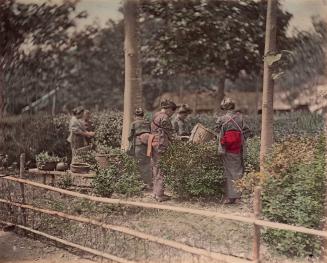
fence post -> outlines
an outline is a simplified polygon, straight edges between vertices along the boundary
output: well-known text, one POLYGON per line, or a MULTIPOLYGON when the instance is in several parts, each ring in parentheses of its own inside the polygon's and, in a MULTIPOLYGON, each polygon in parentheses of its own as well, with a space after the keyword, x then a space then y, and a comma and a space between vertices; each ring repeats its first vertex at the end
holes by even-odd
MULTIPOLYGON (((22 180, 24 178, 25 162, 25 155, 23 152, 20 156, 20 171, 19 176, 22 180)), ((22 200, 22 204, 26 204, 25 197, 25 190, 24 183, 20 183, 21 193, 22 200)), ((26 226, 27 220, 26 216, 26 212, 24 208, 21 208, 21 216, 23 225, 26 226)))
MULTIPOLYGON (((253 250, 253 262, 258 263, 260 262, 260 236, 261 238, 260 231, 260 226, 255 224, 254 225, 254 231, 253 250)), ((261 188, 259 187, 255 187, 254 192, 254 203, 253 201, 254 217, 256 219, 260 219, 261 213, 261 188)))

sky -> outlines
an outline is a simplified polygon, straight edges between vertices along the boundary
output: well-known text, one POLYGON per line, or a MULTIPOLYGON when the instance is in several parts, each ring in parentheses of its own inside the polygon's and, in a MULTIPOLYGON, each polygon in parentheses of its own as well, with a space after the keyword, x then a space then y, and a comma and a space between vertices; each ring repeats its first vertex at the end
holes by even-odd
MULTIPOLYGON (((302 30, 307 30, 312 28, 311 20, 311 16, 318 15, 327 19, 327 0, 281 0, 284 9, 288 11, 294 15, 290 25, 289 32, 290 33, 296 28, 302 30)), ((96 21, 99 25, 104 26, 108 19, 118 20, 118 19, 122 18, 122 14, 118 10, 121 5, 122 0, 81 0, 77 7, 79 11, 85 10, 89 13, 89 17, 83 21, 79 23, 79 28, 83 28, 86 24, 90 24, 96 21)), ((34 2, 41 3, 45 2, 45 0, 18 0, 21 2, 29 3, 34 2)), ((54 3, 63 1, 61 0, 50 0, 54 3)))

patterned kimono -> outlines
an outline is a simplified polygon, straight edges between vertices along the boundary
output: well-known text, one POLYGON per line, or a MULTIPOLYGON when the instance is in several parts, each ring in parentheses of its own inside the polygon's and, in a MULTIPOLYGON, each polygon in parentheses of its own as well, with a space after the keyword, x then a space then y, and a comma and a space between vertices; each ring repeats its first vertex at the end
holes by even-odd
POLYGON ((72 156, 72 163, 76 158, 76 150, 87 145, 86 138, 80 134, 78 133, 83 132, 87 131, 86 130, 84 125, 84 121, 82 119, 78 119, 74 116, 73 116, 70 121, 69 126, 69 130, 70 134, 67 140, 71 144, 72 156))
POLYGON ((154 116, 151 125, 151 134, 154 136, 152 142, 152 151, 151 158, 153 181, 153 195, 156 197, 164 197, 164 176, 161 171, 159 165, 160 158, 162 154, 166 151, 173 138, 174 130, 171 122, 169 117, 166 113, 162 112, 157 112, 154 116))
POLYGON ((233 182, 243 176, 244 168, 244 157, 246 153, 246 149, 245 140, 252 134, 248 127, 245 123, 241 114, 233 111, 227 111, 227 113, 217 119, 216 124, 217 132, 221 134, 219 143, 224 147, 226 152, 223 156, 224 170, 224 175, 226 179, 226 189, 225 189, 227 198, 238 198, 242 195, 235 188, 233 182))

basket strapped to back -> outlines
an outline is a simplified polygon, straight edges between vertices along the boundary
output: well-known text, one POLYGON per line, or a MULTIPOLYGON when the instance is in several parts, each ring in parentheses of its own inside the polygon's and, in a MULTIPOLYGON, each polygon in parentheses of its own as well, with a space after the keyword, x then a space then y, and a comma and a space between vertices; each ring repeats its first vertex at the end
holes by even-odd
POLYGON ((203 126, 203 125, 199 123, 193 128, 189 141, 191 142, 201 144, 199 143, 204 143, 215 140, 217 138, 217 134, 213 131, 203 126))

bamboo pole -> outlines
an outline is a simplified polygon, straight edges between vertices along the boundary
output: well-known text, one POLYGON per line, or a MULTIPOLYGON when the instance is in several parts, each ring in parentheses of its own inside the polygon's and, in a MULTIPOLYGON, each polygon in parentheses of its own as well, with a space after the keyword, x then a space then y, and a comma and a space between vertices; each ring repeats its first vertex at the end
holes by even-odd
POLYGON ((247 217, 224 213, 220 213, 211 211, 196 209, 180 207, 166 205, 162 205, 154 203, 150 203, 131 201, 124 200, 118 199, 107 198, 92 196, 58 188, 46 185, 23 179, 16 178, 11 176, 0 178, 6 180, 8 180, 20 183, 24 183, 30 185, 40 188, 45 189, 66 195, 88 200, 98 202, 110 204, 116 204, 133 206, 154 209, 166 210, 175 212, 186 213, 209 217, 223 219, 232 220, 241 222, 249 224, 256 224, 260 226, 273 228, 281 230, 286 230, 290 231, 297 232, 319 236, 327 238, 327 231, 316 230, 304 227, 290 225, 262 220, 251 217, 247 217))
POLYGON ((232 263, 247 263, 251 262, 251 261, 219 253, 211 252, 204 249, 192 247, 178 242, 165 239, 155 236, 147 234, 125 227, 107 224, 96 220, 79 216, 75 216, 59 212, 46 209, 37 208, 30 205, 24 205, 17 203, 11 202, 0 198, 0 202, 8 204, 19 207, 23 207, 24 209, 28 209, 39 212, 54 216, 76 221, 82 223, 90 224, 101 227, 105 229, 111 230, 119 232, 139 238, 145 240, 153 242, 190 253, 195 255, 207 257, 216 260, 220 260, 221 262, 232 263))
MULTIPOLYGON (((260 225, 254 223, 254 231, 253 250, 253 262, 258 263, 260 263, 260 225)), ((256 187, 254 193, 254 202, 253 207, 254 205, 254 218, 256 219, 260 219, 261 213, 261 191, 260 187, 256 187)))

